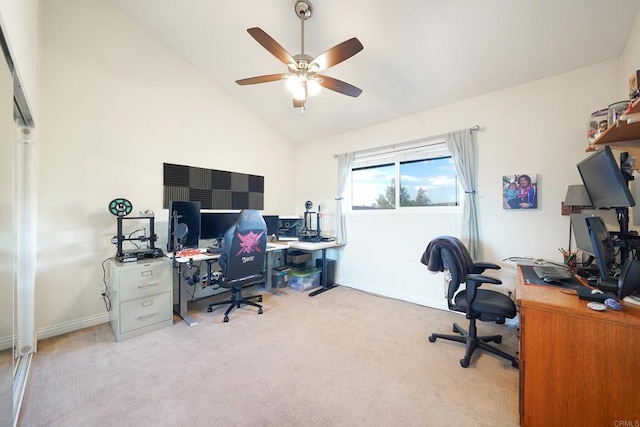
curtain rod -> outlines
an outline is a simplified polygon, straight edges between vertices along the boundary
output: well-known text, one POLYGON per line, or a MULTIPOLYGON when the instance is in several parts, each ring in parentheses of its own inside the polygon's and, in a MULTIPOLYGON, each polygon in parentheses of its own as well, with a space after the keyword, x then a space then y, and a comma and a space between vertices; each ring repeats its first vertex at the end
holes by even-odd
MULTIPOLYGON (((427 142, 433 140, 440 139, 444 138, 447 134, 452 132, 448 132, 442 134, 430 136, 425 138, 420 138, 415 140, 407 141, 395 144, 391 144, 384 146, 353 151, 353 154, 363 154, 368 152, 372 152, 387 149, 393 149, 409 145, 415 144, 419 142, 427 142)), ((480 127, 479 124, 470 128, 462 129, 461 130, 479 131, 480 127)), ((336 158, 339 154, 334 154, 333 157, 336 158)))

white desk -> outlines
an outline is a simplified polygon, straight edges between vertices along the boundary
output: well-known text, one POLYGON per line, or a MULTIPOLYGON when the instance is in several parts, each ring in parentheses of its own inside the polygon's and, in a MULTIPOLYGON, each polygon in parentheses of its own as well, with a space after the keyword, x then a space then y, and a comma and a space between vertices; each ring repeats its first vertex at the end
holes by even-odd
MULTIPOLYGON (((199 323, 195 319, 188 315, 187 305, 189 301, 190 297, 188 288, 183 281, 181 272, 182 266, 190 262, 201 262, 203 261, 207 263, 207 273, 211 273, 211 263, 215 262, 219 259, 221 254, 211 253, 206 252, 206 249, 199 249, 199 254, 195 254, 190 256, 185 256, 173 258, 173 253, 167 253, 166 256, 174 261, 173 267, 177 268, 178 292, 178 298, 177 311, 174 305, 174 310, 188 325, 193 326, 199 323)), ((265 289, 270 292, 272 288, 271 270, 273 263, 272 254, 275 252, 288 249, 289 245, 278 243, 273 243, 269 242, 267 245, 266 262, 266 270, 265 289)))
POLYGON ((308 296, 312 297, 338 286, 335 283, 329 284, 327 282, 328 271, 327 268, 326 251, 327 249, 340 247, 344 245, 343 243, 338 243, 334 241, 328 242, 289 241, 288 244, 289 248, 292 248, 309 251, 313 251, 322 250, 322 285, 320 289, 311 292, 308 296))

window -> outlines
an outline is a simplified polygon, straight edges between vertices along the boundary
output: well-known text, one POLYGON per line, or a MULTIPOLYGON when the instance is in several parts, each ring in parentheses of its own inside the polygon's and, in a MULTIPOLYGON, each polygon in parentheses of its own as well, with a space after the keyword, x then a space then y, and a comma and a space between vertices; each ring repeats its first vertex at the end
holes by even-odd
POLYGON ((444 144, 437 144, 424 147, 411 148, 383 153, 364 155, 354 160, 352 171, 351 189, 352 197, 352 210, 387 210, 407 208, 445 206, 460 206, 460 189, 452 158, 444 144))

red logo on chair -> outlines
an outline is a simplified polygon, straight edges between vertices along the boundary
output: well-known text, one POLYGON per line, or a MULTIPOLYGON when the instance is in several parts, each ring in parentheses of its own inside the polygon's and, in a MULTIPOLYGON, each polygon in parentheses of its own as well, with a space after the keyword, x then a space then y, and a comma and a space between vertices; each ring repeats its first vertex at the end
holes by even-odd
POLYGON ((243 235, 238 232, 237 235, 240 241, 240 250, 236 254, 236 256, 243 254, 249 254, 255 252, 260 252, 259 243, 261 238, 265 232, 263 231, 257 234, 252 231, 244 235, 243 235))

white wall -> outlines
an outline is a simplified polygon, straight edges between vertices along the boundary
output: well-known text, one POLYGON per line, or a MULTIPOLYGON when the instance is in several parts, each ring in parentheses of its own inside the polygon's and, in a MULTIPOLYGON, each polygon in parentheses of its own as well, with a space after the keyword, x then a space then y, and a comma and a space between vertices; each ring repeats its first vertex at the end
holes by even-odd
POLYGON ((101 262, 116 253, 110 239, 116 234, 116 221, 106 208, 112 199, 123 196, 132 202, 134 213, 150 209, 156 213, 156 231, 160 238, 159 246, 165 247, 168 212, 162 209, 163 189, 163 162, 261 175, 265 177, 265 214, 294 208, 292 192, 286 191, 292 181, 285 165, 294 164, 294 149, 291 143, 236 102, 204 76, 134 23, 109 2, 98 0, 55 0, 41 3, 42 120, 39 125, 40 134, 38 269, 36 292, 37 327, 41 338, 107 320, 106 311, 100 295, 103 289, 101 262))
MULTIPOLYGON (((582 183, 575 164, 587 156, 586 125, 590 113, 617 100, 619 96, 619 60, 612 60, 597 65, 405 117, 298 147, 299 159, 314 159, 298 169, 297 206, 307 199, 331 206, 336 185, 336 164, 333 154, 417 139, 478 125, 479 170, 480 230, 485 261, 497 262, 504 268, 497 274, 510 289, 515 286, 515 265, 500 260, 512 256, 533 256, 561 262, 558 247, 568 247, 569 231, 568 217, 559 215, 568 185, 582 183), (501 176, 515 173, 537 173, 539 181, 539 209, 532 211, 503 211, 501 199, 501 176)), ((442 275, 433 275, 418 261, 430 239, 441 234, 460 235, 459 216, 404 215, 377 235, 381 215, 352 212, 347 219, 348 245, 333 255, 338 257, 337 280, 341 284, 434 307, 446 307, 442 285, 442 275)))

